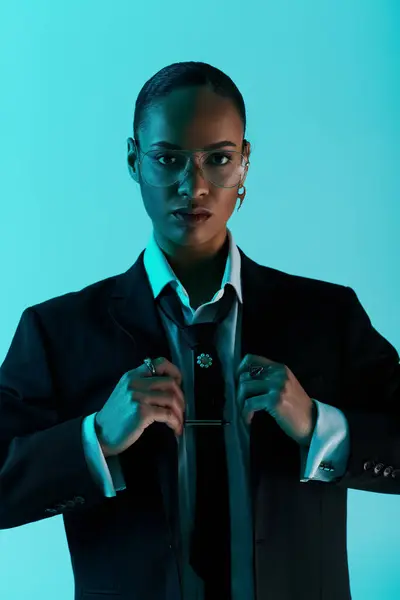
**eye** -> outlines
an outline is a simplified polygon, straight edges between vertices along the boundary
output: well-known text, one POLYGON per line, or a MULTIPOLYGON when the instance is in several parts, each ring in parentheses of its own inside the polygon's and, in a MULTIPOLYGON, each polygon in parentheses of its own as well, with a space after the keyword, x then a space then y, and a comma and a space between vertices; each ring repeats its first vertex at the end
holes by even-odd
MULTIPOLYGON (((162 154, 160 154, 155 157, 158 162, 161 158, 173 159, 176 159, 176 157, 172 155, 162 154)), ((165 163, 160 163, 163 164, 165 163)))
POLYGON ((217 160, 216 166, 224 166, 229 162, 231 161, 231 158, 229 154, 223 153, 214 153, 209 156, 210 159, 218 158, 216 159, 226 159, 226 162, 222 163, 219 163, 217 160))

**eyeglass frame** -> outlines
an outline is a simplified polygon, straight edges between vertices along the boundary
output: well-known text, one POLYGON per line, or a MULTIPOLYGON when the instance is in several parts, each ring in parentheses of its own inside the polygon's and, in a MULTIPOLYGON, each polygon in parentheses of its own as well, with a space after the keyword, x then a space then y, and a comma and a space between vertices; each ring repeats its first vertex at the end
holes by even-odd
MULTIPOLYGON (((208 155, 209 153, 218 152, 218 150, 207 150, 205 151, 200 149, 196 150, 184 150, 170 149, 162 148, 167 152, 177 152, 181 154, 192 155, 196 153, 200 153, 204 155, 208 155)), ((181 183, 185 178, 188 167, 189 162, 188 161, 185 167, 185 171, 181 179, 177 179, 176 181, 171 184, 164 186, 155 186, 151 184, 146 181, 147 185, 149 185, 156 188, 163 189, 171 187, 177 183, 181 183)), ((200 168, 203 178, 213 185, 219 188, 224 189, 232 189, 236 187, 241 188, 241 179, 238 184, 231 186, 227 187, 218 185, 211 181, 206 177, 204 176, 204 172, 201 165, 200 168)), ((144 158, 148 153, 153 152, 157 152, 157 150, 150 150, 144 153, 140 148, 138 140, 133 140, 137 150, 144 158)), ((138 164, 144 180, 143 174, 141 168, 142 159, 139 158, 138 164)), ((244 160, 246 159, 243 153, 234 150, 229 152, 235 152, 241 155, 244 160)), ((243 165, 245 169, 250 165, 250 161, 248 161, 243 165)), ((221 148, 221 154, 224 149, 221 148)))

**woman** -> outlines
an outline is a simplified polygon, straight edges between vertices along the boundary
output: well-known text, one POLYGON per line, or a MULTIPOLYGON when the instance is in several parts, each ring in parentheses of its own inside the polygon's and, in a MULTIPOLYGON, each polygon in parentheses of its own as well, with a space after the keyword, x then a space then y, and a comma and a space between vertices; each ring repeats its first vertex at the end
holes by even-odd
POLYGON ((237 247, 227 225, 238 198, 244 202, 251 145, 245 140, 246 118, 242 95, 229 77, 209 64, 188 62, 171 65, 153 76, 143 87, 136 102, 133 139, 128 139, 128 163, 131 176, 139 184, 144 204, 153 225, 153 236, 132 267, 125 273, 25 310, 0 373, 0 528, 10 528, 62 513, 72 560, 76 599, 218 600, 351 600, 346 544, 347 488, 399 494, 398 430, 392 423, 400 398, 399 357, 394 347, 375 330, 352 288, 290 275, 255 263, 237 247))

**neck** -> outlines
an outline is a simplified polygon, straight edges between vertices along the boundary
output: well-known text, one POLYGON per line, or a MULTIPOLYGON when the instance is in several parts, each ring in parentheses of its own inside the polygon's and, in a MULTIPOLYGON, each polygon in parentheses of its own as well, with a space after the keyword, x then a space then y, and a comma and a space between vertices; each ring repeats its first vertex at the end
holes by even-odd
POLYGON ((220 248, 212 254, 204 254, 194 249, 182 248, 182 252, 177 255, 171 255, 163 251, 174 272, 188 293, 191 299, 206 300, 211 297, 220 289, 223 276, 229 251, 229 240, 227 234, 225 240, 220 248))

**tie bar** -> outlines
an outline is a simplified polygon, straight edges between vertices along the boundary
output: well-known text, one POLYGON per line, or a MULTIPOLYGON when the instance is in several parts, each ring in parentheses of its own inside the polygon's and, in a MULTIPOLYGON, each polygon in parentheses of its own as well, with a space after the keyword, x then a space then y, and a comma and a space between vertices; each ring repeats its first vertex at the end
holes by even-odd
POLYGON ((212 426, 230 424, 230 422, 225 420, 186 420, 183 425, 195 425, 212 426))

